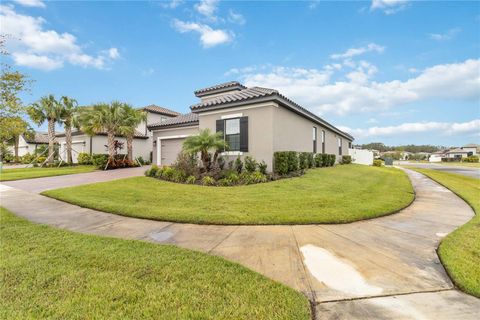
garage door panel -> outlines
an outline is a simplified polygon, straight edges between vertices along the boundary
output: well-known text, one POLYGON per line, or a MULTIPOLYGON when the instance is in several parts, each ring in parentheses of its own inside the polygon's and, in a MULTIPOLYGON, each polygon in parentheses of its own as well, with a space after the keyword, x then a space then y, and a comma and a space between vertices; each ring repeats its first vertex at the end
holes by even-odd
POLYGON ((161 165, 172 165, 175 161, 177 157, 177 155, 181 152, 183 144, 184 138, 180 138, 178 139, 169 139, 161 140, 161 165))

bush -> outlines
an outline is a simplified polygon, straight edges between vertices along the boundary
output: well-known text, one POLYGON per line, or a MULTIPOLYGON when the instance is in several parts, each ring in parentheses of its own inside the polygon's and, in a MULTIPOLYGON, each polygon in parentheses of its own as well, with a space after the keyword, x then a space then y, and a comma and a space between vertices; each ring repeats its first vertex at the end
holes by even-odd
POLYGON ((299 166, 300 170, 304 170, 308 168, 309 163, 308 162, 308 153, 306 152, 302 152, 298 154, 299 161, 299 166))
POLYGON ((173 181, 175 173, 175 170, 171 167, 163 167, 162 169, 158 171, 157 175, 160 175, 160 178, 167 181, 173 181))
POLYGON ((373 162, 373 166, 380 167, 383 165, 383 161, 379 159, 375 159, 373 162))
POLYGON ((45 162, 47 157, 43 156, 39 156, 36 161, 36 163, 40 163, 40 164, 45 162))
POLYGON ((249 156, 246 156, 244 160, 245 170, 250 173, 255 172, 257 167, 257 163, 255 159, 249 156))
POLYGON ((79 153, 77 157, 78 164, 83 165, 88 165, 92 164, 92 157, 87 153, 79 153))
POLYGON ((197 179, 196 178, 195 176, 191 175, 190 177, 189 175, 185 182, 188 184, 195 184, 197 179))
POLYGON ((230 180, 226 178, 223 178, 219 180, 218 179, 217 184, 220 186, 229 186, 233 185, 231 181, 230 180))
POLYGON ((184 171, 174 168, 173 167, 173 172, 172 176, 171 181, 179 183, 184 183, 186 180, 188 176, 184 171))
POLYGON ((267 177, 263 174, 257 171, 253 172, 245 172, 241 174, 240 179, 242 183, 247 185, 250 184, 262 183, 267 182, 267 177))
POLYGON ((155 177, 159 168, 157 165, 151 165, 153 166, 149 169, 145 171, 145 176, 151 177, 155 177))
POLYGON ((267 165, 262 159, 262 162, 257 164, 259 165, 258 166, 259 172, 265 175, 267 174, 267 165))
POLYGON ((314 153, 310 152, 307 154, 308 166, 310 168, 314 168, 315 166, 314 153))
POLYGON ((293 151, 289 151, 287 155, 288 157, 288 172, 292 172, 300 170, 299 169, 299 157, 297 152, 293 151))
POLYGON ((232 172, 230 173, 225 177, 230 181, 231 181, 232 184, 236 184, 238 183, 240 178, 239 178, 238 174, 234 173, 236 172, 232 172))
POLYGON ((201 181, 202 183, 202 185, 207 186, 213 186, 215 185, 215 181, 212 177, 208 176, 204 176, 201 181))
POLYGON ((27 153, 27 154, 23 155, 25 156, 20 157, 20 162, 23 164, 28 164, 32 162, 36 157, 34 154, 27 153))
POLYGON ((284 175, 288 174, 289 170, 289 166, 288 159, 289 161, 288 153, 286 152, 275 152, 274 155, 274 172, 280 175, 284 175))
POLYGON ((314 158, 316 168, 317 167, 318 169, 318 167, 322 167, 323 165, 323 158, 322 154, 316 154, 314 158))
POLYGON ((198 161, 196 155, 183 152, 179 153, 175 162, 172 167, 173 167, 184 172, 186 176, 192 176, 190 175, 198 176, 200 171, 200 170, 198 166, 198 161))
POLYGON ((243 168, 243 163, 240 157, 241 156, 238 156, 235 161, 234 163, 234 167, 235 169, 238 173, 239 175, 242 172, 243 168))
POLYGON ((352 163, 352 159, 350 155, 343 155, 342 157, 341 164, 350 164, 352 163))
POLYGON ((462 162, 467 162, 478 163, 479 161, 479 157, 476 155, 472 155, 465 158, 462 158, 462 162))
POLYGON ((92 160, 92 164, 96 166, 96 167, 100 169, 104 169, 108 161, 108 157, 110 157, 106 154, 92 154, 91 158, 92 160))
POLYGON ((328 154, 327 156, 328 162, 328 166, 334 166, 336 160, 336 156, 333 154, 328 154))

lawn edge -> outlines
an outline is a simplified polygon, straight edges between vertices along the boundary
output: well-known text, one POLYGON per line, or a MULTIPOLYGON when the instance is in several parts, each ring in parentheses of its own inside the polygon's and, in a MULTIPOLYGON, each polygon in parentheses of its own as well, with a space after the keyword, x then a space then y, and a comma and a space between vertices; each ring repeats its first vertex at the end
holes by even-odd
MULTIPOLYGON (((23 180, 27 180, 44 178, 60 176, 73 175, 85 173, 95 172, 96 171, 100 171, 100 169, 96 168, 90 171, 89 171, 74 173, 68 173, 62 174, 50 175, 35 177, 28 177, 24 178, 12 179, 6 180, 0 179, 0 183, 5 182, 18 181, 23 180)), ((9 170, 16 170, 14 169, 6 169, 9 170)), ((22 169, 24 168, 19 168, 22 169)), ((3 168, 2 171, 4 170, 3 168)))
MULTIPOLYGON (((422 172, 415 170, 417 169, 434 171, 433 169, 421 168, 412 168, 411 170, 421 174, 431 180, 437 183, 446 188, 457 196, 461 199, 471 208, 475 215, 469 220, 462 225, 458 226, 440 241, 439 244, 435 250, 438 257, 446 273, 452 282, 455 287, 461 291, 467 294, 475 297, 480 298, 480 294, 478 295, 468 292, 463 286, 458 283, 452 275, 451 271, 446 267, 446 264, 439 251, 440 247, 443 243, 444 239, 464 226, 469 223, 477 216, 480 214, 480 212, 477 212, 470 202, 461 195, 451 189, 446 185, 435 179, 430 177, 422 172)), ((453 174, 455 173, 450 173, 453 174)))

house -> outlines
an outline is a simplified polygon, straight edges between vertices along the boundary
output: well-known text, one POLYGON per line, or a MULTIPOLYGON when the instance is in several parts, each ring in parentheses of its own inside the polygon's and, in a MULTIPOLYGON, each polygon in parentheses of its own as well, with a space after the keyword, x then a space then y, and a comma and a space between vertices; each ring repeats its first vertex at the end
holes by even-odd
MULTIPOLYGON (((48 145, 49 141, 48 140, 48 134, 41 132, 35 132, 32 136, 22 135, 19 137, 18 154, 19 157, 23 156, 27 154, 34 154, 39 147, 43 145, 48 145)), ((14 147, 11 145, 10 149, 13 154, 14 152, 14 147)))
POLYGON ((460 162, 461 158, 463 158, 467 157, 470 153, 471 155, 471 151, 467 150, 465 150, 462 148, 454 148, 449 150, 445 153, 445 158, 454 158, 459 160, 460 162))
MULTIPOLYGON (((152 123, 161 123, 171 118, 177 117, 181 114, 166 108, 155 105, 150 105, 142 108, 147 114, 147 121, 140 124, 136 129, 133 144, 133 158, 141 157, 146 160, 151 160, 152 142, 151 133, 148 128, 148 125, 152 123)), ((106 133, 100 133, 94 136, 90 136, 80 131, 72 131, 72 159, 75 164, 77 161, 78 153, 101 154, 107 153, 107 138, 106 133)), ((65 133, 60 133, 56 135, 57 142, 60 144, 59 154, 62 159, 66 160, 66 144, 65 133)), ((120 142, 124 143, 124 149, 119 153, 126 153, 126 137, 118 136, 115 138, 120 142)))
POLYGON ((468 152, 467 156, 470 156, 479 154, 480 149, 480 145, 476 144, 468 144, 462 147, 461 148, 461 149, 468 152))
POLYGON ((335 154, 338 160, 343 155, 348 155, 348 151, 354 138, 281 94, 277 90, 259 87, 252 87, 248 88, 237 81, 233 81, 194 91, 195 96, 201 100, 190 107, 191 113, 147 125, 153 135, 153 163, 160 165, 171 165, 181 151, 183 142, 187 136, 198 134, 199 130, 208 128, 214 132, 222 132, 230 148, 221 154, 229 161, 239 157, 251 156, 258 161, 265 161, 269 170, 272 170, 273 154, 277 151, 289 151, 323 153, 335 154))

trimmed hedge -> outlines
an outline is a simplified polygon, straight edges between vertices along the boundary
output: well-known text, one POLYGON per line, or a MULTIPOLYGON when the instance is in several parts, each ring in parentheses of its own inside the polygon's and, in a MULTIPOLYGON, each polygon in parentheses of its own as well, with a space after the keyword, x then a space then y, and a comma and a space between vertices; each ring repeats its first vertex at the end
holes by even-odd
POLYGON ((351 164, 352 162, 352 157, 349 155, 343 155, 342 157, 341 164, 351 164))
POLYGON ((333 154, 316 154, 309 152, 281 151, 283 152, 274 152, 274 172, 279 175, 287 175, 293 172, 296 172, 300 170, 303 171, 309 168, 319 167, 323 167, 334 166, 337 157, 333 154))

